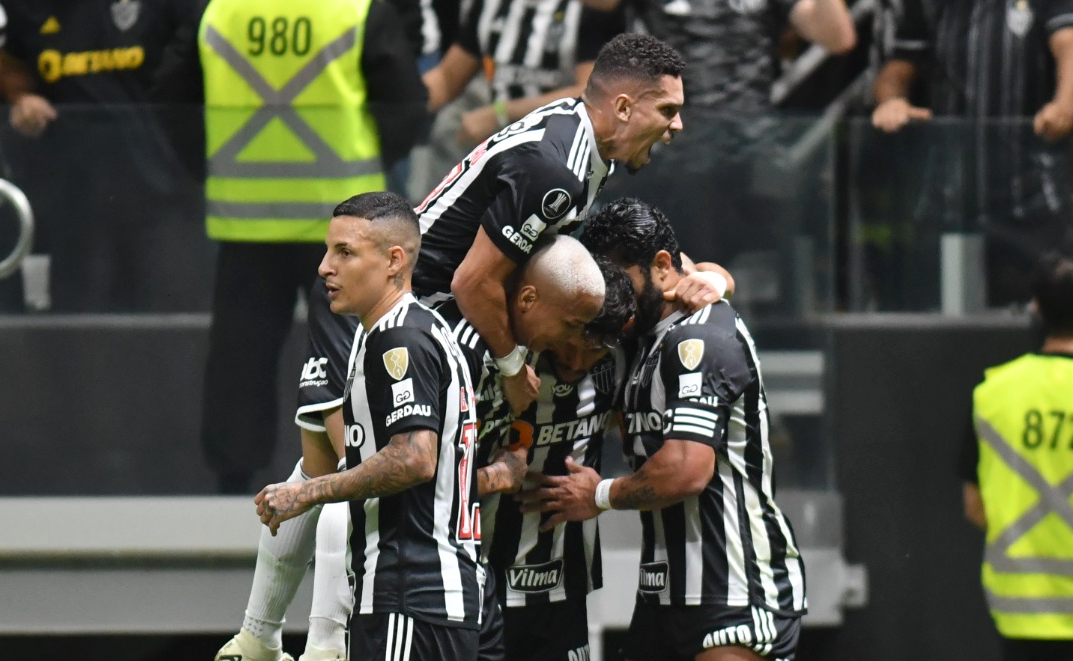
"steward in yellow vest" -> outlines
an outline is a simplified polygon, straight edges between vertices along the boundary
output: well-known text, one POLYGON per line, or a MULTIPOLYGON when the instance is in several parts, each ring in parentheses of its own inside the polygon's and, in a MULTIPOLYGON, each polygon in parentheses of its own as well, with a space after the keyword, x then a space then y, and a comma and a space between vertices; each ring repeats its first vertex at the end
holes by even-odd
POLYGON ((985 371, 985 379, 973 392, 973 418, 978 445, 977 484, 965 484, 966 515, 987 532, 982 575, 983 587, 995 624, 1004 641, 1007 659, 1024 659, 1041 645, 1065 645, 1066 655, 1053 658, 1073 658, 1073 259, 1052 254, 1043 259, 1033 281, 1034 304, 1047 334, 1042 350, 985 371))
POLYGON ((360 68, 362 43, 370 0, 326 0, 300 4, 289 0, 259 0, 255 3, 216 1, 209 4, 201 22, 198 38, 205 88, 207 180, 207 228, 210 238, 228 241, 286 242, 322 242, 335 204, 355 194, 385 189, 377 126, 367 106, 366 84, 360 68))

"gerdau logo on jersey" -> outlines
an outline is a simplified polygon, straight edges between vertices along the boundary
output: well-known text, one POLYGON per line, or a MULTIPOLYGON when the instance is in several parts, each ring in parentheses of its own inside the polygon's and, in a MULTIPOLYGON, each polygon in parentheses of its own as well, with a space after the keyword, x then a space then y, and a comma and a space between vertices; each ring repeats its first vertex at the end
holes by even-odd
POLYGON ((509 589, 517 592, 532 593, 546 592, 560 585, 563 575, 563 559, 555 559, 550 562, 538 565, 522 565, 510 567, 507 571, 507 580, 509 589))

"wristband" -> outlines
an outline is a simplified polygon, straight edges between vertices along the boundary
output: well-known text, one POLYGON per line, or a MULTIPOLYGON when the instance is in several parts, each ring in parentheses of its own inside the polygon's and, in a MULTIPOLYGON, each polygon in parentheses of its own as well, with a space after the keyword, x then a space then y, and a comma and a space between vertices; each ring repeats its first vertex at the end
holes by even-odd
POLYGON ((517 345, 511 352, 504 356, 495 359, 495 363, 501 374, 506 377, 512 377, 519 373, 525 365, 525 361, 527 350, 524 346, 517 345))
POLYGON ((595 489, 594 500, 598 509, 605 511, 612 508, 610 501, 610 490, 615 478, 608 478, 600 481, 595 489))
POLYGON ((505 99, 500 99, 493 102, 492 107, 498 124, 500 128, 507 126, 510 122, 505 99))
POLYGON ((703 278, 715 287, 721 299, 725 297, 725 293, 728 285, 728 282, 725 276, 718 272, 712 271, 697 271, 693 274, 703 278))

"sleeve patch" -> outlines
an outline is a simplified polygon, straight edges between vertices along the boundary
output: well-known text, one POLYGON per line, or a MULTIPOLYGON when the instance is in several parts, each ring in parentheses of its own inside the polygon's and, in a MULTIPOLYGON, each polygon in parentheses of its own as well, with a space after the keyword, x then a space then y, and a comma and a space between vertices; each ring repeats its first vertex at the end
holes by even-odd
POLYGON ((683 399, 701 396, 703 377, 703 373, 697 372, 691 373, 683 374, 679 376, 679 385, 678 398, 683 399))
POLYGON ((408 378, 392 385, 393 406, 398 406, 415 400, 412 378, 408 378))

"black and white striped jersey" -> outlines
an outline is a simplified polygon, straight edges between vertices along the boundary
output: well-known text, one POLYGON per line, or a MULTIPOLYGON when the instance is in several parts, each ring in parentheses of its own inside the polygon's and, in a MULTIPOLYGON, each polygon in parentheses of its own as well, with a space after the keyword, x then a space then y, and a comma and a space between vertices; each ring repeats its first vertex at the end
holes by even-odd
POLYGON ((1013 117, 1034 115, 1054 97, 1056 64, 1048 43, 1054 32, 1073 26, 1073 0, 1011 0, 1004 2, 935 2, 931 0, 905 0, 897 24, 893 57, 915 61, 931 74, 930 104, 936 114, 969 117, 1013 117))
POLYGON ((477 577, 480 530, 480 512, 473 470, 477 437, 476 408, 469 376, 460 352, 443 319, 408 294, 368 332, 360 327, 355 338, 344 403, 345 440, 348 469, 359 465, 387 446, 392 436, 417 429, 435 430, 439 436, 437 469, 433 480, 390 496, 350 502, 353 530, 351 537, 352 564, 357 578, 356 606, 360 614, 396 612, 435 624, 477 628, 480 593, 477 577))
MULTIPOLYGON (((523 514, 511 497, 495 494, 482 498, 483 525, 482 552, 494 571, 502 606, 519 607, 586 597, 589 592, 602 586, 601 562, 597 519, 560 524, 550 531, 541 532, 537 529, 548 516, 537 513, 523 514)), ((519 444, 529 447, 528 462, 530 470, 553 475, 566 475, 565 460, 570 455, 577 463, 600 470, 600 457, 605 431, 616 422, 613 409, 625 376, 626 362, 622 351, 616 349, 599 362, 589 374, 575 384, 558 381, 548 355, 541 356, 536 365, 541 384, 538 398, 524 413, 503 426, 493 427, 482 423, 477 464, 482 466, 496 449, 519 444)), ((479 402, 478 414, 482 421, 510 419, 508 408, 502 401, 479 402)))
POLYGON ((754 345, 746 326, 726 301, 707 306, 691 316, 675 313, 660 322, 642 341, 623 395, 626 424, 624 446, 635 471, 669 439, 710 444, 716 452, 716 474, 701 493, 664 509, 641 513, 643 533, 638 599, 650 604, 754 606, 785 614, 803 613, 806 608, 804 567, 789 523, 775 503, 768 407, 754 345))
POLYGON ((580 0, 532 0, 524 2, 509 0, 476 0, 467 15, 456 43, 477 59, 490 60, 494 67, 491 83, 493 99, 502 100, 538 96, 576 83, 575 69, 578 64, 595 60, 600 47, 616 35, 625 31, 624 11, 604 12, 585 7, 580 0))
POLYGON ((318 278, 309 291, 307 310, 308 335, 306 360, 301 371, 298 387, 298 404, 295 423, 301 427, 314 431, 325 432, 323 414, 342 405, 353 343, 353 339, 360 324, 358 318, 352 315, 339 315, 332 312, 324 278, 318 278))
POLYGON ((482 142, 445 177, 416 209, 421 223, 422 244, 413 279, 414 293, 431 305, 449 297, 452 276, 473 243, 480 226, 497 246, 510 260, 520 264, 527 259, 537 238, 546 233, 569 233, 581 223, 580 214, 594 201, 611 169, 599 155, 590 119, 581 99, 563 99, 536 110, 482 142))

